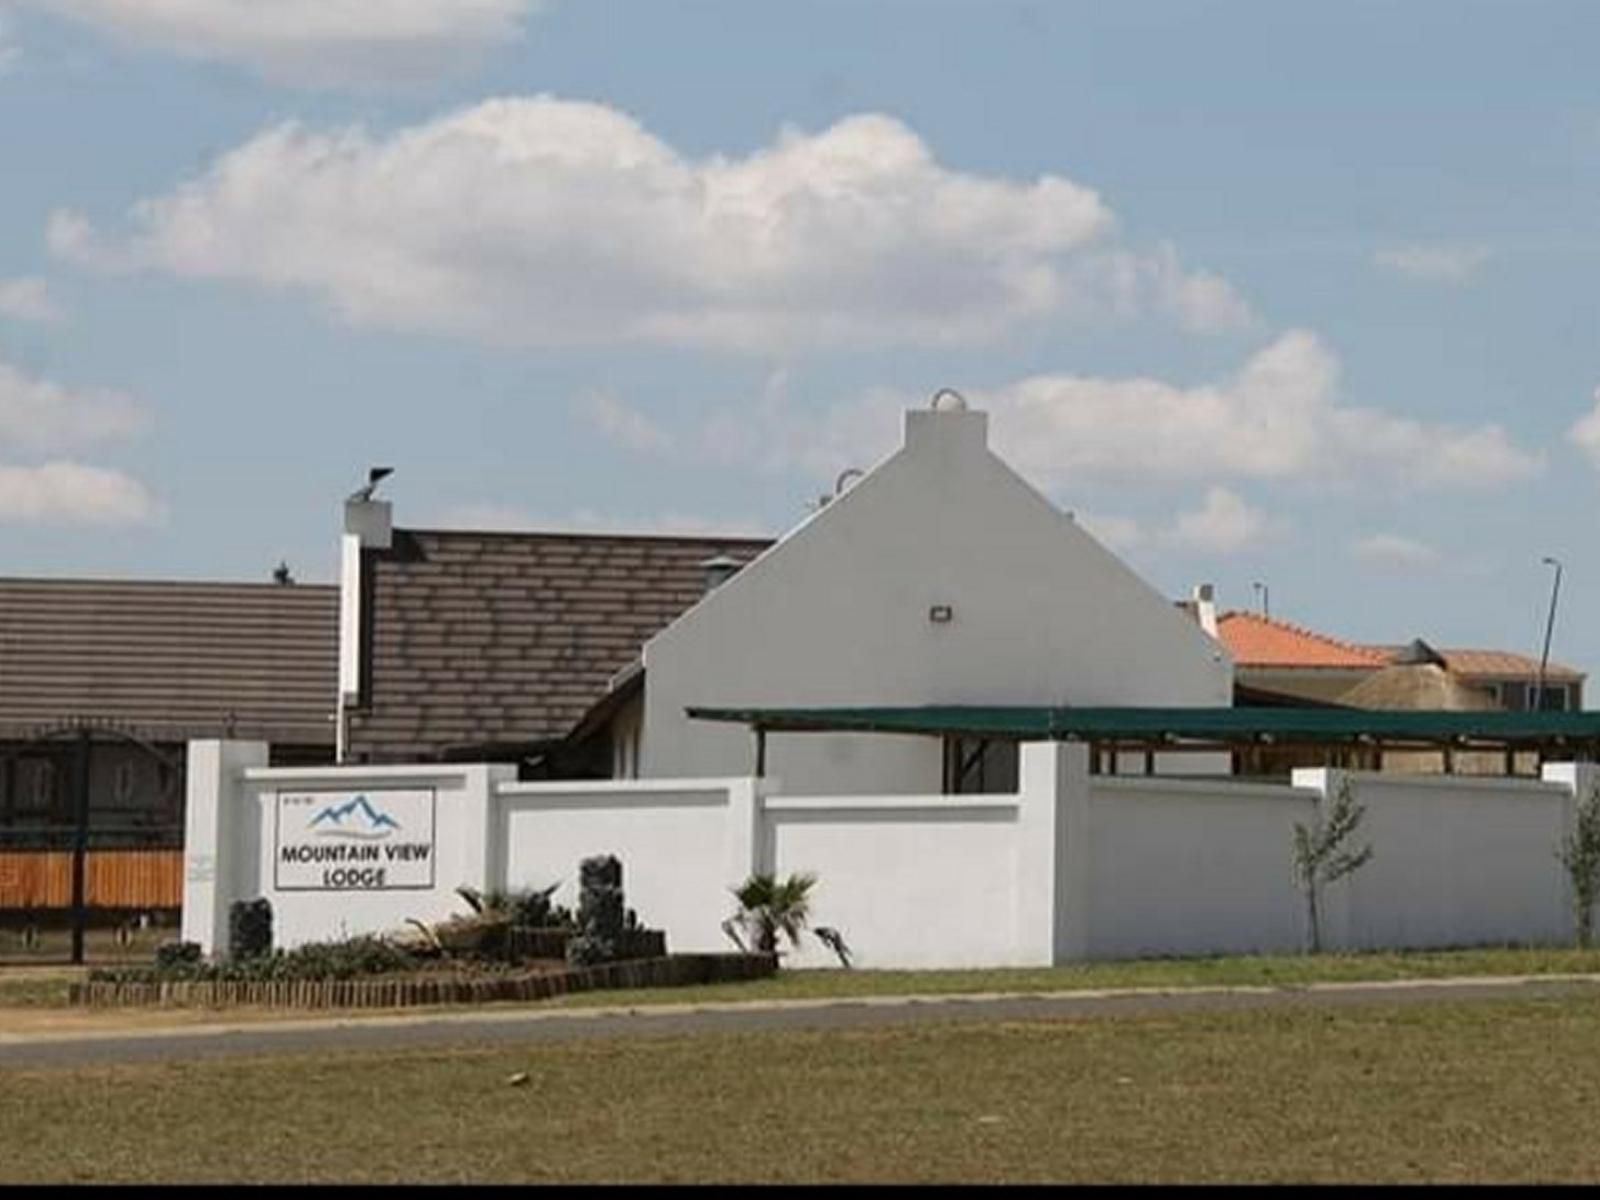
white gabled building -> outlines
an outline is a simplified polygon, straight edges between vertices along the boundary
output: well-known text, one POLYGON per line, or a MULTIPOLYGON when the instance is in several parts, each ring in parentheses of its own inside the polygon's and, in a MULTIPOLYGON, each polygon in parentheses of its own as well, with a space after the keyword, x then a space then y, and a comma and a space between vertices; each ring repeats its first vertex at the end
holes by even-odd
MULTIPOLYGON (((645 644, 643 692, 614 725, 619 772, 649 778, 747 775, 753 768, 752 738, 744 729, 690 720, 689 707, 752 708, 947 705, 1226 707, 1233 703, 1233 666, 1224 648, 1017 474, 988 446, 988 415, 963 408, 908 412, 902 448, 645 644)), ((946 782, 947 748, 927 739, 815 734, 774 739, 766 767, 793 794, 937 793, 946 782)), ((997 747, 957 790, 1007 791, 1015 786, 1015 748, 997 747)))

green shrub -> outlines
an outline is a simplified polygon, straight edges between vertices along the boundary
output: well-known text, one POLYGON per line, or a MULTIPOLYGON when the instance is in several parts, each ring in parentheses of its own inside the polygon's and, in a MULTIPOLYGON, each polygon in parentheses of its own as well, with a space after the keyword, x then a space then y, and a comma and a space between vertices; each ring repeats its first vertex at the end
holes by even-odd
POLYGON ((100 969, 91 973, 90 979, 99 982, 147 983, 177 981, 226 982, 344 981, 416 970, 420 964, 415 956, 376 937, 362 936, 337 942, 304 944, 292 950, 210 964, 198 961, 198 947, 194 947, 194 956, 170 954, 153 968, 100 969))
POLYGON ((202 948, 198 943, 187 941, 166 941, 157 946, 155 953, 155 962, 157 971, 173 971, 193 968, 202 962, 202 948))

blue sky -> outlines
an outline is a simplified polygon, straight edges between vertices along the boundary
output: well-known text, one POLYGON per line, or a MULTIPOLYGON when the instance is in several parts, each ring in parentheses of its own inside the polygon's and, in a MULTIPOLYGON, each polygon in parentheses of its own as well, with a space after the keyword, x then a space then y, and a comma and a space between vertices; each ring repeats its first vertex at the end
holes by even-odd
POLYGON ((1250 607, 1264 579, 1276 613, 1349 638, 1538 650, 1551 578, 1544 554, 1567 563, 1556 657, 1600 669, 1595 509, 1600 453, 1595 284, 1600 274, 1600 97, 1592 82, 1600 6, 1574 2, 1230 3, 656 0, 0 0, 0 551, 6 573, 264 578, 282 557, 305 579, 332 578, 339 501, 378 461, 398 468, 388 487, 400 523, 783 531, 840 472, 894 448, 898 411, 948 384, 990 410, 1001 451, 1171 596, 1214 580, 1227 607, 1250 607))

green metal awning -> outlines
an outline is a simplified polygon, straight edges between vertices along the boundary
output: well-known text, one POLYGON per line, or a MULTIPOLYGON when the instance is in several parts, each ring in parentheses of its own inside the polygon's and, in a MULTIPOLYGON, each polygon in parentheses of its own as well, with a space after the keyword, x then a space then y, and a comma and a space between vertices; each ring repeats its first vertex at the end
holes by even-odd
POLYGON ((1178 748, 1174 743, 1223 745, 1379 743, 1388 746, 1577 747, 1600 748, 1600 712, 1480 712, 1405 710, 1214 708, 1013 707, 930 706, 922 707, 798 708, 689 708, 688 715, 694 719, 747 725, 757 732, 839 732, 971 737, 1018 741, 1079 741, 1178 748))

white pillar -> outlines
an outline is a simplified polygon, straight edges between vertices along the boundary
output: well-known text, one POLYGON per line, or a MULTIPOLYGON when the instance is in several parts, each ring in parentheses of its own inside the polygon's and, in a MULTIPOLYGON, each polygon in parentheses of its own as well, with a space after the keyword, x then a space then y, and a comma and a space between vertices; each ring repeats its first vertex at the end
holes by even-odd
POLYGON ((258 846, 260 812, 246 803, 247 797, 242 786, 245 769, 269 765, 269 747, 264 743, 209 741, 189 742, 186 774, 185 875, 181 929, 182 940, 198 943, 207 956, 225 953, 228 935, 228 908, 234 900, 243 898, 237 894, 239 873, 246 862, 245 856, 258 846))
MULTIPOLYGON (((729 785, 729 799, 723 873, 725 884, 730 888, 739 888, 753 873, 773 869, 773 864, 765 862, 765 815, 762 803, 763 797, 778 786, 772 781, 752 779, 733 780, 729 785)), ((729 913, 733 911, 733 900, 729 899, 729 913)))
POLYGON ((460 805, 463 832, 461 858, 458 868, 459 884, 483 892, 499 890, 504 887, 506 862, 508 853, 499 800, 500 788, 517 780, 517 768, 509 763, 467 767, 461 793, 450 801, 460 805))
POLYGON ((1020 797, 1017 887, 1017 945, 1021 965, 1052 965, 1088 956, 1090 919, 1089 748, 1082 743, 1028 743, 1020 746, 1020 797))
POLYGON ((1562 785, 1573 793, 1575 802, 1600 784, 1600 764, 1566 762, 1544 764, 1542 776, 1544 782, 1562 785))

